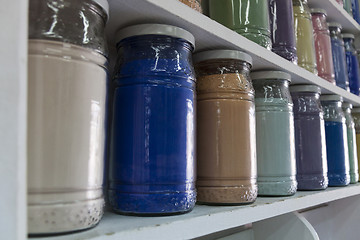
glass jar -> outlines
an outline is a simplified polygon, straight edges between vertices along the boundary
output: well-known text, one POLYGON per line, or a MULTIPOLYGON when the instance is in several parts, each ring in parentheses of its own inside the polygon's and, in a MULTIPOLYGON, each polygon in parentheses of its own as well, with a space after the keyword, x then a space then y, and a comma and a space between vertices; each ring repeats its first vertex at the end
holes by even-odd
POLYGON ((178 0, 181 2, 185 4, 199 12, 202 13, 201 0, 178 0))
POLYGON ((303 68, 317 75, 317 70, 315 50, 313 30, 311 13, 309 8, 307 4, 307 0, 293 0, 294 20, 294 25, 296 41, 298 61, 298 65, 303 68))
POLYGON ((271 51, 272 46, 270 34, 269 15, 268 1, 266 0, 261 1, 239 0, 204 0, 204 8, 208 10, 208 14, 210 18, 220 23, 252 41, 271 51))
POLYGON ((345 47, 346 58, 348 75, 349 79, 349 84, 350 92, 356 94, 354 95, 359 95, 360 82, 359 67, 359 63, 357 57, 357 52, 354 45, 354 35, 352 34, 342 34, 342 37, 344 41, 345 47))
POLYGON ((353 118, 351 114, 352 104, 348 103, 343 103, 343 108, 346 120, 347 133, 348 147, 349 158, 350 174, 350 183, 356 183, 359 181, 358 166, 357 152, 356 143, 356 137, 355 126, 353 118))
MULTIPOLYGON (((358 167, 360 164, 360 107, 356 107, 352 109, 352 115, 354 122, 355 129, 356 135, 356 141, 357 151, 358 167)), ((360 174, 360 170, 359 168, 359 172, 360 174)))
POLYGON ((334 84, 335 86, 334 64, 333 66, 332 52, 331 45, 330 34, 326 20, 327 13, 324 9, 311 9, 313 29, 314 29, 314 39, 316 56, 317 62, 317 66, 318 76, 334 84))
POLYGON ((119 30, 116 37, 117 42, 118 56, 113 85, 112 131, 110 151, 109 190, 109 203, 112 209, 118 213, 140 215, 168 215, 188 212, 192 210, 196 201, 195 182, 196 178, 195 167, 195 100, 195 73, 192 63, 192 53, 194 49, 194 38, 192 34, 178 27, 159 24, 142 24, 132 26, 119 30))
POLYGON ((359 4, 358 0, 351 0, 352 15, 353 15, 354 20, 358 23, 360 23, 360 17, 359 8, 359 4))
POLYGON ((297 64, 297 58, 295 37, 294 28, 294 20, 293 11, 292 0, 269 0, 269 8, 270 24, 272 44, 272 51, 284 58, 296 64, 297 64))
POLYGON ((320 101, 321 88, 315 85, 296 85, 290 87, 290 90, 294 106, 295 143, 296 147, 296 164, 298 188, 300 190, 317 190, 326 189, 328 185, 327 170, 326 145, 325 138, 325 129, 323 113, 320 101))
POLYGON ((343 7, 345 10, 346 11, 347 11, 350 16, 353 17, 352 8, 352 0, 343 0, 343 7))
POLYGON ((320 98, 324 113, 326 142, 327 152, 328 172, 329 186, 345 186, 350 183, 349 166, 348 144, 347 139, 347 134, 346 121, 344 113, 342 107, 343 97, 336 95, 322 95, 320 98))
POLYGON ((349 86, 349 81, 347 67, 345 51, 344 42, 341 36, 341 31, 342 27, 339 23, 331 22, 332 23, 328 23, 330 34, 331 40, 332 56, 334 68, 335 77, 336 85, 348 91, 350 91, 349 86))
POLYGON ((105 125, 107 90, 107 49, 104 37, 104 30, 108 15, 108 4, 106 0, 62 1, 54 1, 50 0, 40 1, 30 0, 29 11, 28 72, 28 164, 27 174, 28 192, 28 233, 40 235, 70 232, 94 227, 100 220, 103 214, 104 201, 102 188, 103 180, 105 145, 105 125))
POLYGON ((295 148, 293 105, 289 91, 290 75, 286 73, 277 71, 252 72, 251 76, 255 90, 256 120, 257 166, 258 176, 257 180, 258 184, 258 194, 264 196, 281 196, 292 195, 297 191, 296 172, 295 148))
POLYGON ((207 204, 241 204, 254 202, 257 196, 256 173, 255 109, 254 92, 249 76, 252 60, 250 56, 239 51, 225 50, 215 50, 202 52, 194 55, 195 67, 197 75, 197 145, 197 183, 198 201, 207 204))
POLYGON ((345 6, 344 5, 343 0, 336 0, 338 4, 340 4, 341 7, 345 6))

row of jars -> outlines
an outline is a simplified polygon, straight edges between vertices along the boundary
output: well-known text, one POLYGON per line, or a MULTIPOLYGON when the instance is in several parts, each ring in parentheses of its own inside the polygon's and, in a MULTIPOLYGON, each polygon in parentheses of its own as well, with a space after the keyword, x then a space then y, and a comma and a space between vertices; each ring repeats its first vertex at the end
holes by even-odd
POLYGON ((360 24, 360 10, 359 12, 360 1, 358 0, 336 0, 348 13, 351 17, 353 17, 356 22, 360 24))
POLYGON ((315 86, 296 86, 289 92, 290 74, 275 71, 254 72, 250 81, 251 57, 243 52, 227 50, 204 51, 192 56, 195 46, 195 40, 192 34, 183 29, 169 25, 147 24, 132 26, 119 30, 116 36, 118 58, 112 83, 108 82, 108 55, 104 32, 109 10, 106 0, 65 1, 60 4, 53 0, 39 1, 31 0, 29 6, 28 77, 28 149, 27 153, 28 203, 28 228, 30 234, 54 234, 86 229, 95 226, 102 218, 106 195, 108 207, 117 213, 141 215, 166 215, 190 212, 197 202, 208 204, 241 204, 254 202, 258 194, 263 195, 291 195, 298 189, 325 189, 329 178, 331 186, 347 185, 351 174, 357 177, 355 147, 351 148, 353 161, 349 160, 348 138, 339 96, 324 96, 323 113, 319 103, 320 89, 315 86), (319 155, 309 160, 307 154, 310 150, 319 155), (324 136, 330 139, 325 145, 324 136))
MULTIPOLYGON (((334 84, 359 96, 359 83, 360 79, 357 52, 354 46, 354 35, 350 34, 345 34, 341 35, 341 25, 337 23, 326 23, 327 12, 322 9, 310 9, 307 4, 307 0, 278 0, 260 1, 238 0, 207 0, 203 1, 204 13, 211 18, 237 32, 245 37, 274 52, 284 58, 300 66, 334 84)), ((348 0, 344 7, 348 5, 348 2, 353 1, 353 9, 358 9, 358 0, 348 0)))

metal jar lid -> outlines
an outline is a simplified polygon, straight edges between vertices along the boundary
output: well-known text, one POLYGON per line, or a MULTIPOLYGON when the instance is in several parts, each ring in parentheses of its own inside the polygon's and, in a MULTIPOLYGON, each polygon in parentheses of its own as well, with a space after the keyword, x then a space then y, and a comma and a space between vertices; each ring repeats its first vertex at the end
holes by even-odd
POLYGON ((247 62, 251 65, 252 65, 252 57, 249 55, 243 52, 235 50, 208 50, 210 51, 205 51, 197 53, 193 55, 193 61, 194 63, 198 63, 203 61, 215 59, 232 59, 239 60, 247 62))
POLYGON ((107 0, 91 0, 100 6, 105 12, 107 15, 108 17, 109 15, 109 4, 107 0))
POLYGON ((328 27, 334 27, 342 29, 342 25, 340 23, 334 22, 328 22, 327 25, 328 23, 328 27))
POLYGON ((360 107, 355 107, 352 109, 352 113, 360 113, 360 107))
POLYGON ((355 38, 354 34, 346 33, 345 33, 340 36, 343 38, 347 38, 354 39, 355 38))
POLYGON ((184 39, 185 40, 189 42, 194 46, 195 46, 195 39, 193 35, 189 32, 179 27, 174 26, 170 25, 160 24, 138 24, 140 25, 135 25, 127 27, 120 29, 116 32, 116 36, 115 39, 117 43, 126 38, 134 36, 149 35, 162 35, 167 36, 184 39))
POLYGON ((319 86, 315 85, 294 85, 289 87, 291 93, 292 92, 306 92, 317 93, 321 94, 321 88, 319 86))
POLYGON ((251 78, 253 81, 256 80, 268 80, 280 79, 289 80, 287 81, 291 82, 291 75, 285 72, 279 71, 259 71, 255 72, 252 72, 251 74, 251 78))
POLYGON ((327 14, 326 10, 319 8, 311 8, 310 11, 312 13, 321 13, 327 16, 327 14))
POLYGON ((321 101, 341 101, 341 102, 343 101, 343 97, 339 95, 335 95, 336 94, 332 95, 322 95, 320 98, 321 101))
POLYGON ((348 108, 352 109, 353 107, 354 106, 350 103, 346 102, 345 101, 342 105, 343 108, 348 108))

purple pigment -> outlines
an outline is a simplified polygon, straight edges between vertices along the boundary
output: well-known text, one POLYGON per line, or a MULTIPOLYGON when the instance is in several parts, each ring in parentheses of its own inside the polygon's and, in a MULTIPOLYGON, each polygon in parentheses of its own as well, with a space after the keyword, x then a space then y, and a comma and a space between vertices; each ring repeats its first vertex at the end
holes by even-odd
POLYGON ((298 190, 319 190, 327 188, 328 184, 327 171, 326 144, 325 135, 324 120, 319 98, 320 94, 312 92, 291 92, 294 105, 295 142, 296 150, 297 172, 298 190))
POLYGON ((297 64, 297 57, 295 35, 294 30, 294 26, 293 7, 292 0, 269 0, 269 8, 270 24, 272 44, 272 51, 282 57, 296 64, 297 64))

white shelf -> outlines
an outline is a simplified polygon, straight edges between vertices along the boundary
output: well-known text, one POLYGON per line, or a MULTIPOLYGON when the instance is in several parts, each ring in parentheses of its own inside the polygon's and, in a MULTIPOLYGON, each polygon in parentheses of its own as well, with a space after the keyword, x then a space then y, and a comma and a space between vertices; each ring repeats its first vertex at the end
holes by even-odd
MULTIPOLYGON (((360 195, 360 183, 342 188, 330 188, 324 191, 304 192, 298 192, 295 196, 283 198, 258 198, 254 204, 245 206, 221 207, 202 206, 197 205, 191 213, 178 216, 166 217, 137 217, 123 216, 107 212, 98 226, 90 230, 78 233, 44 238, 31 238, 33 239, 50 240, 107 239, 105 240, 132 239, 188 239, 202 236, 216 232, 238 227, 246 224, 260 221, 288 213, 353 196, 360 195)), ((209 18, 195 11, 175 0, 109 0, 111 17, 108 24, 107 33, 113 56, 115 52, 114 34, 117 29, 127 26, 140 23, 161 23, 175 25, 186 29, 195 35, 196 41, 196 51, 225 48, 245 51, 254 58, 254 70, 265 69, 272 69, 281 70, 291 73, 294 84, 303 83, 317 84, 322 88, 324 93, 333 93, 341 95, 347 100, 360 106, 360 97, 351 94, 342 89, 335 86, 252 42, 209 18)), ((346 31, 358 34, 360 31, 360 27, 342 8, 338 6, 335 0, 310 0, 310 6, 325 8, 329 14, 329 20, 341 23, 346 31)), ((2 178, 3 182, 7 182, 7 178, 2 178)), ((21 221, 25 221, 25 212, 21 221)))
POLYGON ((245 206, 237 206, 229 207, 197 205, 193 211, 187 214, 169 217, 135 217, 119 215, 107 212, 98 226, 88 231, 67 235, 62 235, 57 237, 41 238, 37 240, 53 240, 104 239, 108 240, 129 239, 168 239, 171 232, 171 239, 188 239, 198 237, 220 231, 233 228, 273 217, 311 207, 360 194, 360 184, 356 184, 341 188, 330 188, 324 191, 298 192, 293 197, 271 198, 258 198, 254 204, 245 206))
MULTIPOLYGON (((280 70, 288 72, 292 75, 292 83, 297 84, 304 83, 315 84, 321 87, 324 93, 334 93, 343 96, 345 100, 350 102, 357 106, 360 106, 360 97, 350 93, 303 69, 297 66, 251 41, 241 36, 235 32, 181 3, 176 0, 134 0, 130 1, 124 0, 110 0, 111 11, 107 30, 107 34, 113 54, 115 44, 114 40, 115 32, 122 27, 140 23, 161 23, 170 24, 184 28, 194 34, 196 41, 196 51, 211 49, 227 49, 242 50, 252 55, 254 62, 253 70, 265 69, 280 70)), ((345 11, 339 7, 335 5, 334 0, 314 0, 313 2, 323 2, 325 7, 330 9, 334 8, 334 19, 340 22, 348 22, 347 26, 353 24, 352 32, 357 31, 359 25, 355 25, 345 11)))
POLYGON ((326 10, 328 14, 327 18, 328 22, 336 22, 340 23, 343 27, 343 31, 346 32, 356 33, 360 31, 360 26, 335 0, 309 0, 308 3, 311 8, 321 8, 326 10))

